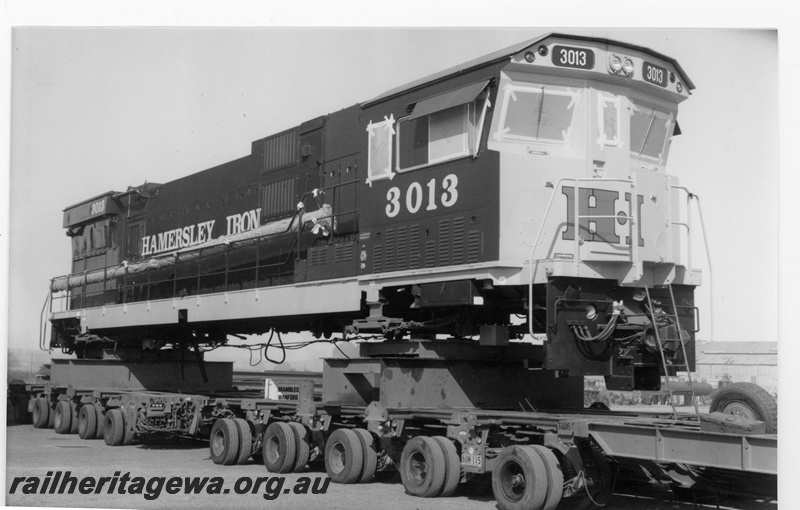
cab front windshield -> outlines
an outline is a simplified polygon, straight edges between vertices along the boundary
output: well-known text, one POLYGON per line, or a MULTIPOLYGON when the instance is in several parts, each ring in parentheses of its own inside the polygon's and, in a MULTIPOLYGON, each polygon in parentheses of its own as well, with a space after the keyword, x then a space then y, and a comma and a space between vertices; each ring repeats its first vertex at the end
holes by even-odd
POLYGON ((568 139, 575 120, 580 91, 560 86, 519 83, 505 85, 498 136, 503 139, 534 142, 555 143, 564 143, 568 139))

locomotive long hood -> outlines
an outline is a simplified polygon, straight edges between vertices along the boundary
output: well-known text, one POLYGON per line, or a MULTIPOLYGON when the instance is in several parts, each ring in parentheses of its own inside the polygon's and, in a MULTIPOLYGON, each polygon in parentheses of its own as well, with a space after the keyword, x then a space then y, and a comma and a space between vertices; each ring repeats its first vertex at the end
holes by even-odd
POLYGON ((202 244, 178 250, 139 262, 130 263, 124 262, 119 265, 104 269, 89 271, 83 274, 58 277, 52 280, 50 288, 51 292, 65 291, 69 289, 81 287, 86 284, 98 283, 124 277, 128 275, 144 273, 151 270, 163 269, 173 264, 176 255, 181 255, 181 261, 190 261, 200 257, 202 249, 267 236, 285 233, 296 232, 306 223, 310 222, 330 230, 330 218, 333 210, 329 204, 324 204, 321 208, 310 212, 300 212, 292 217, 277 221, 268 223, 258 228, 238 234, 216 238, 202 244))

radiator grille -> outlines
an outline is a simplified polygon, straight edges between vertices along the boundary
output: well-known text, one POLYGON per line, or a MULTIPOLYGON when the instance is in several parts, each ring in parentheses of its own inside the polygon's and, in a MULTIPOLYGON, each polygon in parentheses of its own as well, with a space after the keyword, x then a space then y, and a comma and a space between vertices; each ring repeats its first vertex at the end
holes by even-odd
POLYGON ((268 217, 284 213, 293 212, 295 208, 295 185, 296 179, 294 177, 263 185, 262 187, 262 216, 268 217))
POLYGON ((264 167, 267 172, 297 162, 298 158, 297 151, 297 139, 296 132, 293 130, 272 137, 265 140, 265 156, 264 167))
POLYGON ((428 229, 423 229, 419 223, 387 228, 383 233, 382 241, 372 247, 372 271, 376 273, 455 265, 480 262, 482 254, 482 231, 478 228, 468 230, 465 216, 442 219, 438 221, 438 236, 429 236, 428 229))

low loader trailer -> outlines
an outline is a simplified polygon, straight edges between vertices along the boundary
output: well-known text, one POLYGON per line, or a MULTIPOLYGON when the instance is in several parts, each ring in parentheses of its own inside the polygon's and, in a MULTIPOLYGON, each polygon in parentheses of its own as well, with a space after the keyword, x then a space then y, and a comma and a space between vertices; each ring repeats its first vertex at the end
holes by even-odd
MULTIPOLYGON (((359 358, 324 359, 322 393, 314 388, 319 379, 298 373, 280 381, 280 399, 265 399, 261 391, 233 389, 230 363, 164 361, 118 362, 115 370, 106 369, 108 388, 92 387, 72 378, 81 371, 75 364, 101 364, 98 360, 55 360, 50 383, 27 386, 34 427, 53 427, 58 434, 76 433, 83 439, 104 439, 109 446, 119 446, 165 434, 208 438, 211 460, 220 465, 245 464, 252 458, 273 473, 297 472, 320 460, 334 483, 352 484, 399 477, 409 495, 428 498, 453 496, 457 491, 476 494, 492 490, 501 509, 586 508, 607 503, 614 492, 630 482, 668 484, 677 494, 730 493, 768 500, 777 498, 777 437, 764 422, 729 412, 702 414, 613 412, 601 404, 583 408, 583 384, 554 379, 551 374, 508 361, 536 353, 532 346, 512 343, 493 359, 471 357, 469 342, 404 342, 405 351, 388 356, 386 344, 362 343, 359 358), (144 390, 158 377, 165 391, 144 390), (179 389, 205 386, 205 392, 179 389), (506 384, 498 391, 501 375, 506 384)), ((114 366, 105 359, 100 367, 114 366)))

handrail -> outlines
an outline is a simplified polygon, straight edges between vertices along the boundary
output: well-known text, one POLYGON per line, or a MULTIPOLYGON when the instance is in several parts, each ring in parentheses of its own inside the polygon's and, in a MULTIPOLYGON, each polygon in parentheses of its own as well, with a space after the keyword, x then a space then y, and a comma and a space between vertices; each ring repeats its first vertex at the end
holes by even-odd
POLYGON ((41 311, 40 316, 39 349, 45 351, 49 351, 46 340, 47 332, 49 328, 45 327, 46 320, 47 320, 45 315, 48 305, 52 306, 52 293, 48 291, 48 293, 41 311))
POLYGON ((685 191, 687 195, 687 220, 686 224, 680 224, 687 227, 687 233, 688 267, 692 269, 692 246, 691 209, 689 206, 692 200, 695 200, 697 207, 706 258, 708 269, 710 319, 709 320, 709 337, 708 341, 713 341, 714 333, 714 309, 713 276, 712 261, 701 207, 700 198, 697 194, 690 192, 686 187, 673 185, 671 188, 685 191))

